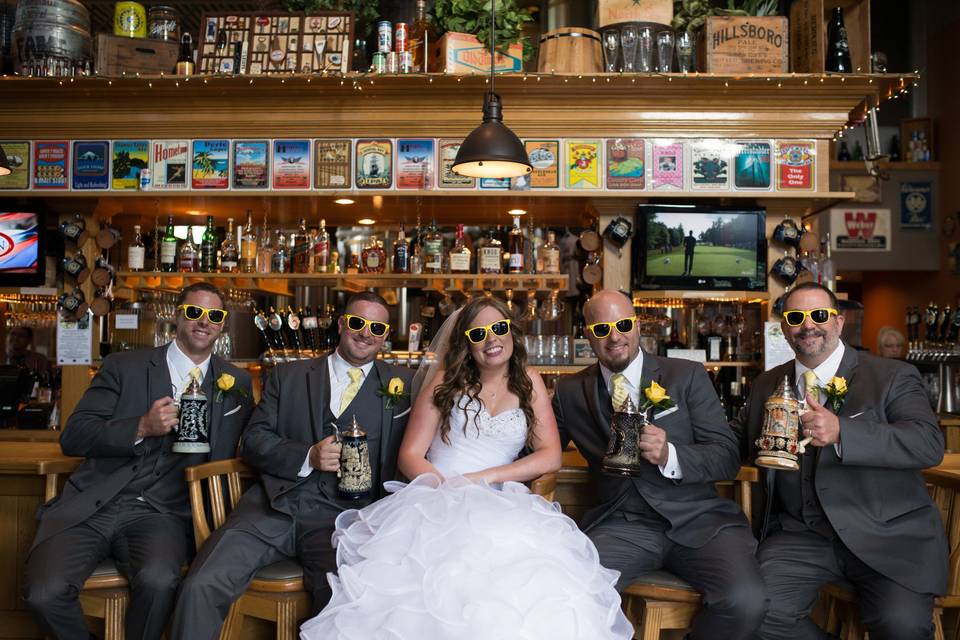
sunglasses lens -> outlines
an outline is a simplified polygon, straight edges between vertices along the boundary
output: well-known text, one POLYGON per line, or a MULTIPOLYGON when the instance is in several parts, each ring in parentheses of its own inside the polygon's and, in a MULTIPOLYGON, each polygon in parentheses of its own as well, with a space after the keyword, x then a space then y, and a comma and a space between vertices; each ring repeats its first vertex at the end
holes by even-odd
POLYGON ((601 323, 593 326, 591 329, 595 337, 601 339, 607 337, 611 331, 611 327, 610 323, 601 323))
POLYGON ((810 312, 810 316, 814 323, 818 324, 822 324, 826 322, 829 318, 829 311, 826 309, 816 309, 810 312))
POLYGON ((468 338, 474 343, 478 343, 484 340, 486 336, 486 328, 482 327, 474 327, 476 328, 469 329, 467 333, 468 338))
POLYGON ((347 324, 348 328, 354 331, 361 331, 363 328, 365 323, 363 319, 357 316, 350 316, 347 320, 347 324))
POLYGON ((624 319, 617 322, 616 325, 617 330, 621 333, 627 333, 631 331, 633 327, 634 322, 632 318, 624 319))
POLYGON ((188 320, 195 321, 199 319, 203 314, 203 310, 201 307, 193 305, 187 305, 183 308, 184 312, 184 315, 188 320))
POLYGON ((387 325, 383 323, 379 322, 371 322, 369 326, 371 334, 377 337, 379 337, 385 334, 387 329, 387 325))
POLYGON ((506 335, 509 331, 509 324, 505 321, 501 321, 494 323, 491 327, 491 329, 494 334, 498 336, 502 336, 506 335))
POLYGON ((226 312, 221 309, 208 309, 208 318, 211 323, 215 324, 219 324, 223 322, 226 316, 226 312))
POLYGON ((791 326, 797 326, 802 324, 804 320, 805 316, 803 312, 799 311, 788 311, 784 313, 784 318, 787 324, 791 326))

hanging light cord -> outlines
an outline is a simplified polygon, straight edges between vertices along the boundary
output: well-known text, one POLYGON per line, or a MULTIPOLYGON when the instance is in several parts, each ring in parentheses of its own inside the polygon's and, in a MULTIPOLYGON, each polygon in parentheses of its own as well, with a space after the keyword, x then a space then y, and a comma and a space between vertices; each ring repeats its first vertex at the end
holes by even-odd
POLYGON ((491 49, 490 53, 491 57, 490 69, 491 81, 491 87, 490 92, 495 94, 495 31, 496 27, 495 16, 496 0, 491 0, 491 36, 490 34, 491 49))

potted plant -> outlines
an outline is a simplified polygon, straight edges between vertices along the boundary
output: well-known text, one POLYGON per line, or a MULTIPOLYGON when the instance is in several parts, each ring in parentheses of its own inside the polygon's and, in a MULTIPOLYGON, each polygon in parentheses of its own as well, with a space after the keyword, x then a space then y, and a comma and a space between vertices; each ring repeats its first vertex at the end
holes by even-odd
POLYGON ((725 7, 720 0, 674 0, 674 15, 671 26, 677 31, 696 32, 705 26, 707 18, 715 16, 774 16, 778 14, 779 0, 727 0, 725 7))
MULTIPOLYGON (((473 36, 478 43, 489 49, 491 0, 436 0, 433 10, 434 22, 441 32, 473 36)), ((523 25, 533 20, 528 8, 519 8, 515 0, 496 0, 496 23, 495 40, 497 52, 502 55, 516 56, 521 50, 520 59, 528 59, 532 54, 532 46, 527 37, 522 34, 523 25)), ((471 42, 472 46, 476 49, 476 43, 471 42)), ((451 45, 448 37, 447 46, 451 45)))

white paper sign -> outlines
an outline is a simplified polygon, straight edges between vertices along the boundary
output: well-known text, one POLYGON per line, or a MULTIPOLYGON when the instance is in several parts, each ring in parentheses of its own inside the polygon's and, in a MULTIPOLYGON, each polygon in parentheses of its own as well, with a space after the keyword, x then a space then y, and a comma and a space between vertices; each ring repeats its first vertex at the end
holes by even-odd
POLYGON ((769 370, 795 358, 795 354, 783 335, 780 322, 774 321, 765 321, 764 340, 764 370, 769 370))
POLYGON ((879 252, 890 252, 892 247, 891 228, 891 209, 874 208, 861 206, 839 207, 829 210, 832 247, 834 251, 879 252))
POLYGON ((115 329, 127 329, 138 330, 138 318, 137 314, 115 313, 115 329))
POLYGON ((702 349, 667 349, 667 357, 687 360, 700 363, 706 362, 706 350, 702 349))
POLYGON ((92 333, 91 320, 92 314, 89 313, 78 321, 66 320, 58 315, 57 328, 57 365, 88 365, 92 363, 92 333))

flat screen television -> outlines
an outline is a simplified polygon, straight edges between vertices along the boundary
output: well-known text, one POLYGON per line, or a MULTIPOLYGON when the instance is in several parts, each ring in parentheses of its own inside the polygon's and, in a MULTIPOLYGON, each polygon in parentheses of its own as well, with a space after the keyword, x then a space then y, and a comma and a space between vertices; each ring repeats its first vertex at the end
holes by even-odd
POLYGON ((37 212, 0 212, 0 287, 41 286, 44 282, 44 271, 45 261, 43 216, 37 212))
POLYGON ((639 205, 632 253, 634 290, 721 290, 765 291, 767 287, 767 254, 765 234, 765 209, 752 207, 713 207, 701 205, 651 204, 639 205))

